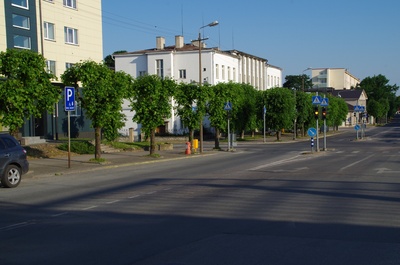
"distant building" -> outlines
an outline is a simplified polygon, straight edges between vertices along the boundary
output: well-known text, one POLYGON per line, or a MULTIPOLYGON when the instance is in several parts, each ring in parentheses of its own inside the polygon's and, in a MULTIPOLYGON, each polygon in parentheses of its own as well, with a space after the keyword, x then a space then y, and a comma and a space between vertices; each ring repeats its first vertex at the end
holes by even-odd
MULTIPOLYGON (((42 54, 46 59, 47 69, 59 78, 53 82, 61 86, 60 77, 67 68, 80 61, 90 59, 97 62, 103 61, 102 22, 102 15, 101 0, 5 0, 0 2, 0 51, 4 51, 9 48, 28 49, 42 54)), ((47 138, 53 138, 56 132, 65 132, 65 126, 63 127, 65 116, 63 100, 56 106, 55 114, 49 114, 40 119, 31 118, 24 127, 22 132, 22 136, 39 136, 47 138)), ((90 123, 85 122, 84 128, 78 124, 76 130, 89 130, 90 123)), ((77 120, 82 115, 82 111, 78 109, 73 115, 77 120)))
POLYGON ((329 87, 333 88, 336 90, 349 90, 356 87, 360 83, 360 79, 354 76, 350 73, 344 68, 312 68, 312 81, 314 88, 329 87))
MULTIPOLYGON (((183 36, 175 36, 175 45, 165 46, 165 38, 161 37, 156 37, 156 47, 150 49, 142 50, 120 54, 115 54, 115 71, 123 71, 135 78, 146 74, 172 78, 179 82, 190 83, 199 83, 199 42, 195 41, 185 44, 183 36)), ((207 48, 205 43, 200 43, 201 47, 201 64, 202 82, 214 85, 223 82, 232 82, 249 84, 259 90, 265 90, 272 87, 281 86, 282 74, 282 69, 278 67, 269 65, 267 59, 262 58, 236 50, 222 51, 218 48, 207 48)), ((164 127, 166 132, 178 133, 184 129, 180 123, 179 117, 174 117, 167 121, 164 127)), ((129 112, 128 103, 124 102, 125 114, 129 118, 123 131, 127 132, 130 127, 137 129, 139 126, 131 121, 134 114, 129 112)), ((137 135, 141 132, 134 132, 137 135)))
POLYGON ((366 123, 373 124, 374 122, 374 118, 368 116, 366 112, 362 113, 358 112, 354 112, 354 106, 362 106, 366 111, 368 97, 365 91, 360 89, 354 89, 352 90, 334 90, 331 92, 333 96, 339 97, 343 99, 347 103, 348 109, 348 113, 345 122, 341 126, 351 126, 362 123, 364 120, 366 123))
POLYGON ((268 64, 267 66, 266 75, 266 85, 267 89, 273 88, 276 87, 282 87, 282 68, 272 65, 268 64))

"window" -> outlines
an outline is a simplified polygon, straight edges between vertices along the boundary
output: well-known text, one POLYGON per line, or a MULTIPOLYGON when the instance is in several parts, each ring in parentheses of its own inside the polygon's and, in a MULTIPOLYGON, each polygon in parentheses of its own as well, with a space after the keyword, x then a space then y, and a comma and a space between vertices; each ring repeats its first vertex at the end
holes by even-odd
POLYGON ((222 75, 221 79, 224 80, 225 78, 225 67, 223 64, 221 67, 222 75))
POLYGON ((139 76, 145 76, 147 72, 145 71, 139 71, 139 76))
POLYGON ((55 40, 54 31, 54 25, 53 23, 45 22, 44 23, 44 29, 43 27, 44 34, 44 38, 48 40, 55 40))
POLYGON ((55 75, 56 73, 56 62, 51 60, 47 60, 46 63, 47 72, 50 73, 51 73, 55 75))
POLYGON ((30 28, 30 22, 29 17, 24 16, 15 14, 12 14, 13 26, 16 27, 25 29, 29 30, 30 28))
POLYGON ((78 33, 77 29, 69 28, 70 27, 66 27, 64 28, 65 36, 65 43, 69 44, 73 44, 77 45, 78 43, 78 33))
POLYGON ((186 79, 186 69, 183 69, 179 70, 179 78, 182 79, 186 79))
POLYGON ((66 8, 67 7, 71 8, 76 9, 76 0, 63 0, 63 4, 66 8))
POLYGON ((162 59, 158 59, 157 61, 156 59, 156 73, 159 77, 164 78, 163 65, 163 61, 162 59))
POLYGON ((236 81, 236 68, 233 68, 233 81, 237 82, 236 81))
POLYGON ((231 79, 231 73, 229 65, 227 68, 228 76, 228 81, 232 80, 231 79))
POLYGON ((19 35, 14 35, 14 47, 19 48, 27 49, 31 49, 31 41, 30 37, 23 36, 19 35))
POLYGON ((74 64, 73 63, 69 63, 67 62, 65 66, 66 69, 68 69, 74 66, 74 64))
POLYGON ((28 0, 12 0, 12 5, 15 6, 20 7, 26 9, 28 9, 28 0))
POLYGON ((219 79, 219 66, 220 65, 216 64, 216 71, 215 69, 216 75, 216 79, 219 79))

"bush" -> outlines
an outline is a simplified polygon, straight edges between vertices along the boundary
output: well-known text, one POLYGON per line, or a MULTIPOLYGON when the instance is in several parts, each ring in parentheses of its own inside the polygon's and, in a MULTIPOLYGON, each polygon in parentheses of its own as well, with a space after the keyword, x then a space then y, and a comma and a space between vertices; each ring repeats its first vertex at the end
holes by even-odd
MULTIPOLYGON (((95 152, 95 146, 89 142, 87 141, 76 141, 72 142, 71 143, 71 152, 73 152, 79 154, 94 154, 95 152)), ((64 143, 60 145, 57 147, 61 150, 68 151, 68 143, 64 143)))

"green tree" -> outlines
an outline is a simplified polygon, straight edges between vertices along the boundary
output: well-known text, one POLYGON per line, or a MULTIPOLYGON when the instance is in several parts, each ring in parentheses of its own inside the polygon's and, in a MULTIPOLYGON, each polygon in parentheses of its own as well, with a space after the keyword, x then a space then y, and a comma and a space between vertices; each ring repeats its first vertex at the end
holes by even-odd
POLYGON ((297 91, 306 91, 313 86, 312 81, 309 77, 308 75, 303 74, 301 75, 287 75, 285 78, 286 81, 285 82, 283 85, 283 87, 291 89, 295 89, 297 91))
POLYGON ((86 115, 91 119, 95 132, 95 159, 101 159, 101 130, 105 129, 105 136, 111 141, 116 135, 116 131, 123 126, 125 117, 122 113, 122 109, 123 99, 127 96, 127 92, 132 83, 132 79, 130 75, 120 72, 116 73, 109 69, 106 65, 92 61, 86 61, 77 64, 66 70, 61 77, 64 83, 68 85, 72 85, 76 88, 77 94, 82 106, 85 110, 86 115), (82 86, 82 93, 79 92, 78 87, 79 82, 82 86))
POLYGON ((227 132, 227 125, 228 111, 224 110, 224 107, 227 102, 231 102, 232 106, 231 116, 232 120, 237 110, 238 102, 238 98, 236 94, 239 84, 230 82, 228 83, 219 83, 215 85, 210 87, 211 89, 210 99, 208 103, 208 110, 209 118, 211 126, 215 128, 215 149, 220 149, 220 140, 219 142, 221 132, 227 132))
POLYGON ((383 75, 378 75, 371 77, 367 77, 363 79, 357 89, 362 89, 366 92, 368 97, 367 110, 369 114, 378 118, 382 117, 385 115, 392 116, 396 113, 398 106, 396 100, 396 93, 399 88, 396 84, 394 85, 389 85, 389 80, 383 75), (375 106, 371 107, 368 106, 372 101, 375 106), (381 112, 382 108, 385 112, 382 114, 381 112), (377 106, 378 103, 382 106, 377 106))
POLYGON ((51 83, 51 79, 56 78, 50 73, 46 72, 46 66, 45 59, 42 55, 26 50, 10 49, 5 52, 0 52, 0 76, 4 77, 4 81, 0 81, 0 122, 5 126, 9 127, 10 133, 15 136, 24 123, 24 119, 29 119, 33 116, 39 118, 45 111, 49 111, 53 109, 55 103, 59 101, 61 94, 60 89, 51 83))
POLYGON ((301 128, 301 135, 304 136, 305 134, 305 127, 311 125, 314 119, 313 114, 312 99, 312 95, 304 92, 302 91, 296 91, 296 96, 295 94, 296 102, 296 120, 297 124, 299 124, 301 128))
POLYGON ((236 126, 241 134, 241 138, 244 139, 244 133, 247 131, 251 131, 254 135, 254 130, 258 128, 257 115, 257 103, 258 91, 252 86, 248 84, 239 84, 237 93, 239 101, 238 111, 235 122, 236 122, 235 128, 236 126))
POLYGON ((189 130, 189 140, 193 148, 194 129, 199 128, 206 113, 206 108, 207 100, 209 99, 210 89, 208 85, 199 86, 196 84, 190 84, 182 83, 178 85, 176 90, 174 94, 174 98, 177 104, 176 109, 177 109, 177 113, 180 117, 183 123, 189 130), (195 109, 192 108, 195 106, 195 109))
POLYGON ((104 64, 111 69, 115 69, 115 61, 113 55, 116 54, 120 54, 128 52, 124 50, 119 50, 121 51, 116 51, 112 54, 108 55, 104 58, 104 64))
POLYGON ((327 126, 330 126, 334 128, 334 130, 337 130, 340 125, 345 121, 348 113, 348 107, 344 99, 341 98, 328 95, 329 103, 329 105, 327 109, 327 126))
POLYGON ((155 131, 157 127, 163 125, 166 119, 171 117, 172 104, 171 99, 177 85, 174 80, 168 78, 164 79, 156 75, 139 76, 133 83, 132 89, 130 92, 130 105, 135 113, 133 120, 134 121, 141 124, 142 128, 146 135, 150 136, 150 155, 154 154, 156 145, 155 138, 155 131))
POLYGON ((288 89, 278 88, 273 88, 263 92, 264 94, 266 105, 266 119, 269 127, 276 130, 277 139, 279 142, 280 138, 282 129, 286 128, 290 128, 293 126, 293 122, 296 115, 296 111, 294 107, 296 103, 293 92, 288 89))

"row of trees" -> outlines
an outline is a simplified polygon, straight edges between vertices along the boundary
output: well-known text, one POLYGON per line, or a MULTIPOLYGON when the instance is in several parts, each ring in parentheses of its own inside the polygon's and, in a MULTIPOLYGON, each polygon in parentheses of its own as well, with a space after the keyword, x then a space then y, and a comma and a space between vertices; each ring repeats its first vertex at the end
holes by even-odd
MULTIPOLYGON (((178 83, 168 78, 162 79, 154 75, 144 76, 134 79, 128 74, 111 70, 104 64, 91 61, 86 61, 75 64, 61 75, 61 81, 66 85, 74 86, 81 105, 95 130, 95 158, 101 158, 100 140, 102 132, 109 141, 118 137, 118 129, 124 125, 125 118, 122 112, 123 99, 129 99, 131 109, 135 112, 134 121, 142 125, 142 129, 150 139, 150 154, 155 153, 155 129, 171 116, 171 109, 175 108, 183 123, 189 130, 189 136, 192 141, 194 130, 199 129, 203 117, 207 116, 211 124, 215 129, 215 148, 219 148, 219 135, 227 129, 227 113, 224 109, 225 103, 230 102, 234 108, 230 112, 232 130, 241 134, 263 130, 264 106, 266 110, 266 127, 277 132, 278 141, 282 129, 292 129, 295 120, 304 133, 304 128, 315 125, 311 100, 312 94, 302 92, 304 87, 310 86, 308 77, 300 77, 297 81, 301 80, 301 86, 287 86, 293 89, 275 88, 260 92, 247 84, 227 83, 199 86, 195 84, 178 83)), ((0 122, 14 132, 23 126, 24 120, 32 116, 40 117, 45 110, 52 111, 54 104, 59 101, 62 91, 51 84, 50 80, 56 78, 45 70, 45 59, 40 55, 26 50, 8 50, 0 54, 0 70, 5 79, 0 84, 0 122)), ((343 99, 326 95, 329 99, 328 126, 337 127, 344 121, 348 112, 347 106, 343 99)))

